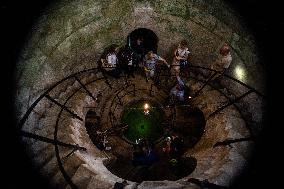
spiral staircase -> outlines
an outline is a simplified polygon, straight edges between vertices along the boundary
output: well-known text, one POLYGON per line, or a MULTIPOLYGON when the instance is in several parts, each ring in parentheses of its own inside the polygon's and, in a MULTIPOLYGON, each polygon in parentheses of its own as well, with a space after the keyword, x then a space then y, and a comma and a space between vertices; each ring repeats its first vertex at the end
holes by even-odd
MULTIPOLYGON (((134 78, 129 79, 125 75, 115 78, 105 73, 103 69, 97 67, 75 73, 59 81, 50 87, 35 100, 22 117, 18 125, 22 139, 27 147, 27 151, 39 173, 46 177, 55 188, 89 189, 96 188, 113 188, 115 182, 122 182, 125 178, 128 184, 125 188, 185 188, 189 189, 202 188, 208 184, 209 188, 213 186, 229 186, 237 174, 243 170, 250 157, 250 152, 259 135, 263 116, 259 116, 265 108, 265 96, 250 86, 228 75, 221 75, 220 82, 216 82, 214 76, 221 73, 208 68, 191 65, 187 74, 182 76, 190 92, 191 99, 186 99, 187 103, 184 107, 189 109, 196 107, 202 111, 206 120, 206 124, 204 134, 196 145, 186 151, 184 157, 196 157, 197 165, 194 171, 189 175, 174 181, 167 180, 134 182, 130 178, 133 171, 128 167, 120 171, 125 173, 124 178, 114 174, 107 168, 117 159, 115 152, 131 151, 131 144, 121 136, 113 136, 109 138, 111 144, 120 143, 110 151, 99 151, 92 142, 86 130, 85 123, 86 113, 90 110, 95 111, 100 118, 100 124, 103 129, 119 127, 121 115, 125 106, 133 101, 144 99, 160 103, 164 103, 168 97, 169 91, 174 81, 168 69, 160 68, 156 76, 160 83, 146 82, 142 75, 136 74, 134 78)), ((173 125, 177 122, 176 118, 178 113, 174 108, 166 110, 165 106, 165 111, 170 119, 168 123, 173 125)))

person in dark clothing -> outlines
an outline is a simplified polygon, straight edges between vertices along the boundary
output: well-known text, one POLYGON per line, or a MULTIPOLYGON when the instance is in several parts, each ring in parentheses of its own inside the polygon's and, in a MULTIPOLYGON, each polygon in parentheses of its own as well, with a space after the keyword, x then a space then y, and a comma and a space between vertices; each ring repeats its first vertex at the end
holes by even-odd
POLYGON ((171 149, 170 153, 172 157, 177 158, 175 157, 180 157, 182 155, 183 145, 183 139, 179 136, 175 134, 174 135, 173 133, 171 142, 170 146, 171 144, 171 149))
POLYGON ((133 76, 131 77, 135 78, 134 73, 134 51, 128 46, 126 46, 122 48, 118 54, 119 64, 121 69, 126 73, 127 77, 133 76))
POLYGON ((155 162, 159 161, 159 158, 156 152, 152 149, 150 149, 147 155, 147 163, 150 165, 154 163, 155 162))
POLYGON ((133 46, 133 49, 135 53, 135 58, 134 65, 135 67, 139 67, 139 64, 141 67, 143 63, 143 59, 145 55, 144 43, 142 42, 144 41, 143 38, 139 37, 141 38, 137 38, 133 46))
POLYGON ((135 166, 141 165, 145 165, 146 163, 146 158, 145 154, 143 150, 143 147, 140 142, 138 144, 134 146, 134 150, 132 160, 132 164, 135 166))
POLYGON ((138 139, 139 142, 135 147, 133 154, 133 158, 132 162, 134 166, 141 165, 151 165, 159 160, 159 158, 157 154, 153 149, 153 145, 150 144, 148 140, 144 139, 138 139))

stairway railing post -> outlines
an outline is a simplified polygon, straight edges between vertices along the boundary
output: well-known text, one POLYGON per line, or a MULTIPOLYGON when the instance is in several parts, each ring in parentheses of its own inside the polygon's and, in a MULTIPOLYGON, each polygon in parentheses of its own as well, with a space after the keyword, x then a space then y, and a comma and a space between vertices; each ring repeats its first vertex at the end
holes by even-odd
POLYGON ((201 91, 206 87, 204 86, 207 86, 210 81, 214 78, 217 73, 216 71, 215 73, 210 76, 208 80, 206 80, 206 81, 198 91, 194 94, 193 98, 197 97, 201 91))
POLYGON ((116 96, 118 98, 120 106, 121 105, 122 107, 123 104, 121 100, 121 99, 117 93, 116 96))
POLYGON ((55 145, 59 145, 65 147, 70 147, 75 149, 80 150, 86 151, 86 148, 82 147, 80 147, 80 146, 76 144, 76 145, 66 143, 56 140, 45 137, 31 133, 24 131, 20 131, 20 135, 27 138, 30 138, 40 141, 47 143, 49 143, 55 145))
POLYGON ((79 79, 80 78, 78 78, 75 76, 74 76, 76 81, 80 84, 90 97, 96 102, 97 100, 87 88, 79 79))
POLYGON ((69 109, 64 105, 61 104, 47 94, 46 93, 45 97, 57 105, 62 108, 70 114, 77 119, 80 119, 78 120, 83 121, 83 118, 80 117, 75 113, 69 109))
POLYGON ((150 96, 153 96, 152 91, 153 93, 153 84, 151 84, 150 91, 150 96))
POLYGON ((100 68, 100 70, 104 78, 106 83, 109 87, 110 88, 112 89, 112 87, 108 79, 107 78, 106 73, 105 75, 105 70, 102 69, 104 68, 100 68))
POLYGON ((249 94, 253 92, 253 90, 250 90, 248 91, 242 95, 238 97, 230 102, 223 106, 222 106, 209 115, 208 118, 213 116, 218 113, 224 109, 237 102, 249 94))

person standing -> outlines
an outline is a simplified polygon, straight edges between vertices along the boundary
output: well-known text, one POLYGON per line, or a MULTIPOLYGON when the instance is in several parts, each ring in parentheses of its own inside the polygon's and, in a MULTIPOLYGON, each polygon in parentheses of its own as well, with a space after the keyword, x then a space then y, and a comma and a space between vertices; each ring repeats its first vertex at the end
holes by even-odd
POLYGON ((120 66, 122 70, 126 73, 128 78, 131 76, 134 78, 135 78, 134 73, 134 53, 132 49, 128 46, 125 46, 119 53, 118 55, 119 61, 120 66))
POLYGON ((169 65, 166 60, 154 53, 152 52, 154 51, 150 51, 145 55, 144 60, 144 68, 146 76, 146 81, 148 82, 149 79, 154 77, 155 72, 155 68, 158 61, 161 61, 166 64, 169 69, 170 65, 169 65))
POLYGON ((176 75, 177 82, 175 86, 172 88, 170 92, 171 102, 172 103, 176 102, 177 99, 179 102, 183 102, 184 101, 185 85, 183 81, 182 80, 179 75, 176 75))
POLYGON ((215 70, 222 73, 218 74, 211 79, 214 80, 220 83, 221 83, 220 78, 226 71, 229 67, 232 61, 232 57, 230 51, 230 46, 226 43, 225 42, 221 48, 220 48, 218 56, 214 63, 212 64, 211 69, 215 70))
POLYGON ((229 67, 232 61, 232 57, 230 52, 230 48, 228 44, 226 43, 220 48, 219 53, 219 54, 216 60, 212 66, 211 65, 211 69, 213 69, 222 73, 223 74, 229 67))
POLYGON ((142 37, 138 37, 136 40, 136 43, 133 45, 133 49, 135 53, 135 56, 134 67, 138 67, 142 65, 143 63, 143 58, 145 54, 144 43, 143 43, 144 41, 142 37))
POLYGON ((119 49, 118 45, 113 44, 110 48, 108 54, 106 56, 106 61, 104 65, 103 65, 109 74, 115 77, 118 77, 120 73, 120 71, 118 67, 118 61, 117 54, 119 49))
POLYGON ((173 75, 179 74, 181 70, 182 71, 183 71, 189 63, 188 60, 188 59, 190 52, 188 48, 188 44, 186 40, 182 40, 178 46, 176 50, 175 48, 174 55, 174 57, 172 65, 172 69, 171 71, 173 75))

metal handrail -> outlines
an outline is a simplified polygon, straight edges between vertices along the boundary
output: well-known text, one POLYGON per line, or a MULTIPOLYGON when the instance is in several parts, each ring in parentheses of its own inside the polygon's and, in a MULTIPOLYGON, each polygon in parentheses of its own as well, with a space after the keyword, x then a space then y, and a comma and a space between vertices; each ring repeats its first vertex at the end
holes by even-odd
MULTIPOLYGON (((245 125, 246 125, 249 132, 252 137, 253 135, 251 128, 249 127, 247 122, 246 119, 245 119, 243 114, 241 110, 240 112, 240 108, 234 103, 231 105, 235 105, 234 106, 240 114, 245 123, 245 125)), ((224 92, 217 88, 216 88, 213 86, 209 84, 211 88, 214 88, 212 89, 216 90, 222 94, 225 98, 229 100, 229 102, 233 102, 232 101, 224 92)), ((197 78, 193 77, 192 78, 200 82, 204 82, 203 81, 197 78)))
MULTIPOLYGON (((71 97, 83 87, 88 94, 89 95, 95 100, 95 99, 82 82, 81 83, 77 76, 84 73, 97 70, 102 72, 103 77, 104 79, 110 88, 112 89, 112 87, 108 80, 104 71, 102 67, 101 68, 95 67, 96 68, 92 68, 80 71, 72 74, 62 79, 54 84, 43 92, 32 104, 28 109, 24 115, 20 120, 18 126, 19 130, 21 130, 20 134, 25 137, 33 138, 39 138, 43 140, 40 140, 44 142, 48 142, 56 146, 55 147, 56 155, 59 167, 65 179, 72 188, 77 188, 77 187, 72 181, 64 169, 59 154, 59 150, 58 145, 62 145, 62 142, 58 141, 57 136, 58 129, 58 125, 61 114, 64 109, 65 105, 71 97), (45 97, 46 97, 51 100, 51 97, 47 94, 50 92, 56 87, 65 81, 72 78, 75 78, 76 82, 77 80, 81 86, 78 90, 76 90, 71 96, 70 95, 62 106, 60 103, 61 109, 61 110, 57 118, 56 125, 54 133, 54 140, 42 137, 43 136, 31 136, 31 133, 28 133, 24 131, 22 131, 22 128, 31 113, 38 103, 45 97)), ((189 65, 189 67, 212 71, 217 74, 218 73, 225 77, 230 79, 242 85, 249 89, 250 93, 253 92, 260 96, 260 97, 265 98, 265 95, 264 95, 252 87, 226 74, 222 74, 221 72, 209 68, 198 66, 189 65)), ((80 150, 87 150, 83 147, 81 147, 77 145, 67 144, 63 144, 63 146, 65 145, 80 150)), ((135 96, 135 91, 141 90, 135 87, 135 85, 133 85, 133 93, 135 96)), ((152 90, 152 87, 151 85, 151 90, 149 91, 151 95, 152 90)), ((114 98, 112 103, 113 103, 115 98, 114 98)), ((124 76, 119 76, 122 77, 126 77, 124 76)), ((59 103, 55 104, 59 105, 59 103)), ((233 103, 230 104, 234 104, 234 101, 233 103)), ((227 103, 226 108, 228 105, 227 103)), ((217 113, 221 111, 216 112, 217 113)), ((82 120, 84 119, 79 119, 82 120)))
POLYGON ((206 70, 213 71, 213 72, 221 74, 222 76, 226 76, 225 77, 230 79, 244 86, 253 92, 254 92, 260 96, 264 98, 266 98, 266 96, 260 92, 256 90, 256 89, 241 81, 240 81, 233 77, 229 75, 225 74, 221 72, 210 68, 199 66, 189 65, 189 67, 196 68, 198 68, 206 70))

